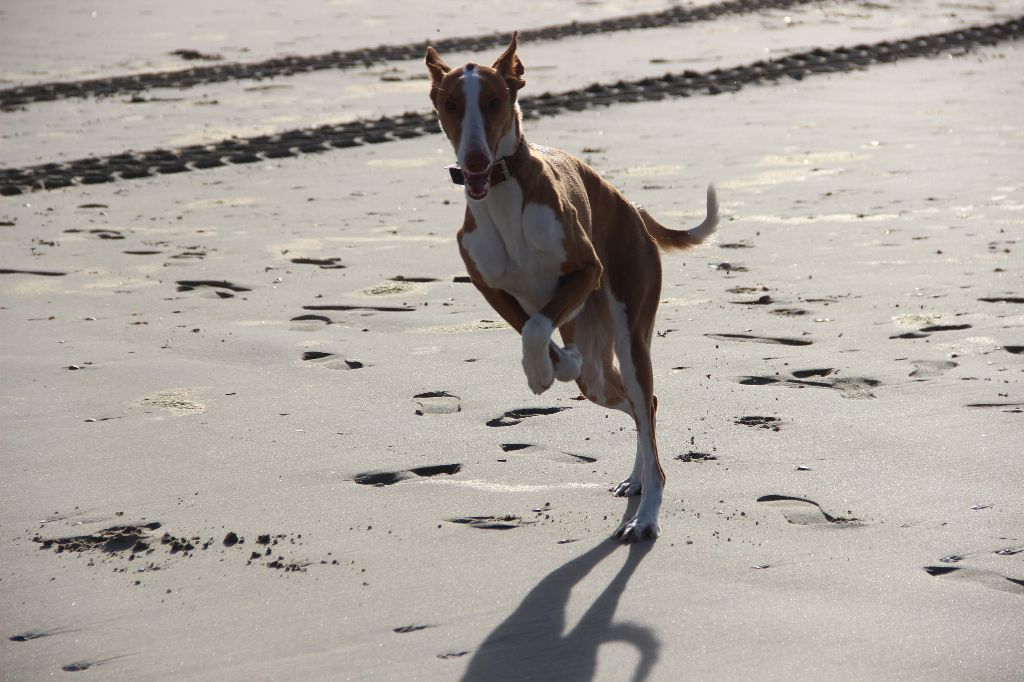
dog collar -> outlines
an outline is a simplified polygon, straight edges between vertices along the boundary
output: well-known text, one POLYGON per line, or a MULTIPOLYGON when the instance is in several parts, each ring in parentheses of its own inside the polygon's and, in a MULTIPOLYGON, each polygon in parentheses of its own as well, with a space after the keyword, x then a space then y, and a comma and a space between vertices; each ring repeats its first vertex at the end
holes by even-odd
MULTIPOLYGON (((512 177, 509 165, 514 169, 528 153, 528 144, 522 139, 515 152, 496 161, 491 168, 490 185, 494 186, 512 177)), ((457 185, 465 185, 465 178, 463 172, 457 162, 445 167, 449 172, 452 182, 457 185)))
MULTIPOLYGON (((511 175, 508 169, 506 159, 502 158, 492 165, 490 179, 490 185, 493 186, 508 179, 511 175)), ((462 170, 459 165, 457 163, 446 166, 450 174, 452 182, 457 185, 465 185, 465 178, 462 170)))

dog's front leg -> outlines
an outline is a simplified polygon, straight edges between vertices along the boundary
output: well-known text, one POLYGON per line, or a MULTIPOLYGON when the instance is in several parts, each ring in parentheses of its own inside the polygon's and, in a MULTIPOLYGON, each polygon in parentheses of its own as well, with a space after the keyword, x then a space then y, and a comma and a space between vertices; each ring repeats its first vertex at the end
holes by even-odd
MULTIPOLYGON (((495 311, 516 331, 523 335, 530 318, 516 298, 503 290, 490 287, 483 283, 478 276, 470 276, 473 283, 495 311)), ((579 376, 582 365, 582 357, 573 345, 562 349, 550 339, 552 331, 548 330, 545 338, 548 340, 547 350, 548 364, 554 368, 554 376, 561 381, 573 381, 579 376)), ((536 330, 530 330, 529 334, 537 336, 536 330)), ((547 387, 552 383, 549 379, 547 387)))
POLYGON ((577 349, 571 345, 564 349, 553 346, 556 352, 557 369, 548 350, 551 345, 551 336, 555 328, 560 327, 579 313, 590 294, 599 284, 602 270, 599 264, 585 266, 562 277, 560 285, 552 298, 542 309, 527 320, 522 329, 523 351, 523 365, 531 391, 539 395, 548 389, 556 377, 563 381, 570 381, 579 376, 582 359, 577 349))

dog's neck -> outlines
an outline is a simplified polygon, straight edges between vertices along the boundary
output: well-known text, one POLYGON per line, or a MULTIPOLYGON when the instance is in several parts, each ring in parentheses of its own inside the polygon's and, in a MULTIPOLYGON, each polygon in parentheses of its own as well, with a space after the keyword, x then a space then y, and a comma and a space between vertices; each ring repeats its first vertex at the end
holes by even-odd
POLYGON ((529 155, 529 146, 522 132, 521 123, 517 106, 515 123, 512 129, 501 140, 496 151, 497 161, 503 161, 508 169, 509 173, 514 175, 515 172, 529 155))
POLYGON ((516 102, 513 108, 513 120, 511 128, 501 139, 496 150, 496 159, 507 159, 515 154, 526 145, 522 127, 522 116, 519 104, 516 102))

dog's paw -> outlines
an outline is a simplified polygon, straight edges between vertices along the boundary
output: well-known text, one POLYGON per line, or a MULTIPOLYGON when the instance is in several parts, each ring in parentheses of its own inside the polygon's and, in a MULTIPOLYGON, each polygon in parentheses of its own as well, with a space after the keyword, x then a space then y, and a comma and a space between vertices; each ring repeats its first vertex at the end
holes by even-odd
POLYGON ((639 495, 642 489, 642 484, 639 478, 630 477, 624 480, 610 490, 614 493, 615 496, 624 497, 639 495))
POLYGON ((582 367, 582 355, 575 346, 570 344, 564 348, 560 348, 556 345, 553 346, 558 358, 555 364, 554 370, 556 379, 563 382, 575 381, 579 377, 582 367))
POLYGON ((554 366, 546 353, 539 356, 528 356, 524 355, 523 362, 523 366, 527 379, 528 384, 532 392, 537 395, 544 393, 553 384, 555 376, 554 371, 554 366))
POLYGON ((660 534, 660 528, 655 518, 647 518, 638 513, 635 517, 621 526, 615 533, 615 537, 626 544, 649 540, 655 540, 660 534))
POLYGON ((523 356, 522 363, 530 389, 539 396, 553 384, 555 377, 555 369, 549 353, 550 339, 553 328, 550 320, 541 315, 533 315, 522 328, 523 356))

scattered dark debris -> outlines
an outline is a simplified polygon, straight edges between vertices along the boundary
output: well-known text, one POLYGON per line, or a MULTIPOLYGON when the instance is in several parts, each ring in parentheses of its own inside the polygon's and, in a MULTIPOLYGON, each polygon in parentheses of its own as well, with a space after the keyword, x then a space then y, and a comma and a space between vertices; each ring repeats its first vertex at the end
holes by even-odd
POLYGON ((719 459, 714 455, 709 453, 705 453, 694 451, 690 451, 686 453, 677 455, 673 459, 684 462, 696 462, 713 461, 719 459))
MULTIPOLYGON (((43 549, 53 548, 56 553, 98 551, 111 558, 119 556, 130 562, 139 557, 152 555, 162 546, 170 556, 193 557, 197 550, 205 551, 215 544, 213 537, 203 540, 200 536, 178 537, 166 531, 158 540, 148 532, 161 528, 160 522, 152 522, 147 524, 116 526, 91 534, 64 538, 43 538, 37 535, 33 539, 43 549)), ((265 566, 287 572, 305 572, 312 561, 300 561, 289 559, 280 554, 275 558, 270 558, 274 546, 301 545, 301 535, 261 533, 257 535, 256 544, 266 546, 265 554, 255 551, 249 553, 246 566, 265 559, 269 559, 265 566)), ((233 531, 227 533, 222 542, 224 547, 229 548, 243 545, 245 540, 233 531)), ((133 574, 161 570, 161 566, 152 562, 142 565, 144 561, 137 561, 132 570, 133 574)), ((25 641, 55 633, 28 632, 11 637, 12 641, 25 641)), ((338 565, 338 560, 325 558, 318 562, 322 565, 338 565)), ((128 566, 114 568, 115 572, 128 573, 128 566)), ((89 559, 89 566, 95 565, 95 559, 89 559)))
POLYGON ((782 422, 780 418, 776 417, 762 416, 753 415, 738 417, 734 422, 735 424, 758 428, 768 429, 774 431, 780 431, 782 422))

